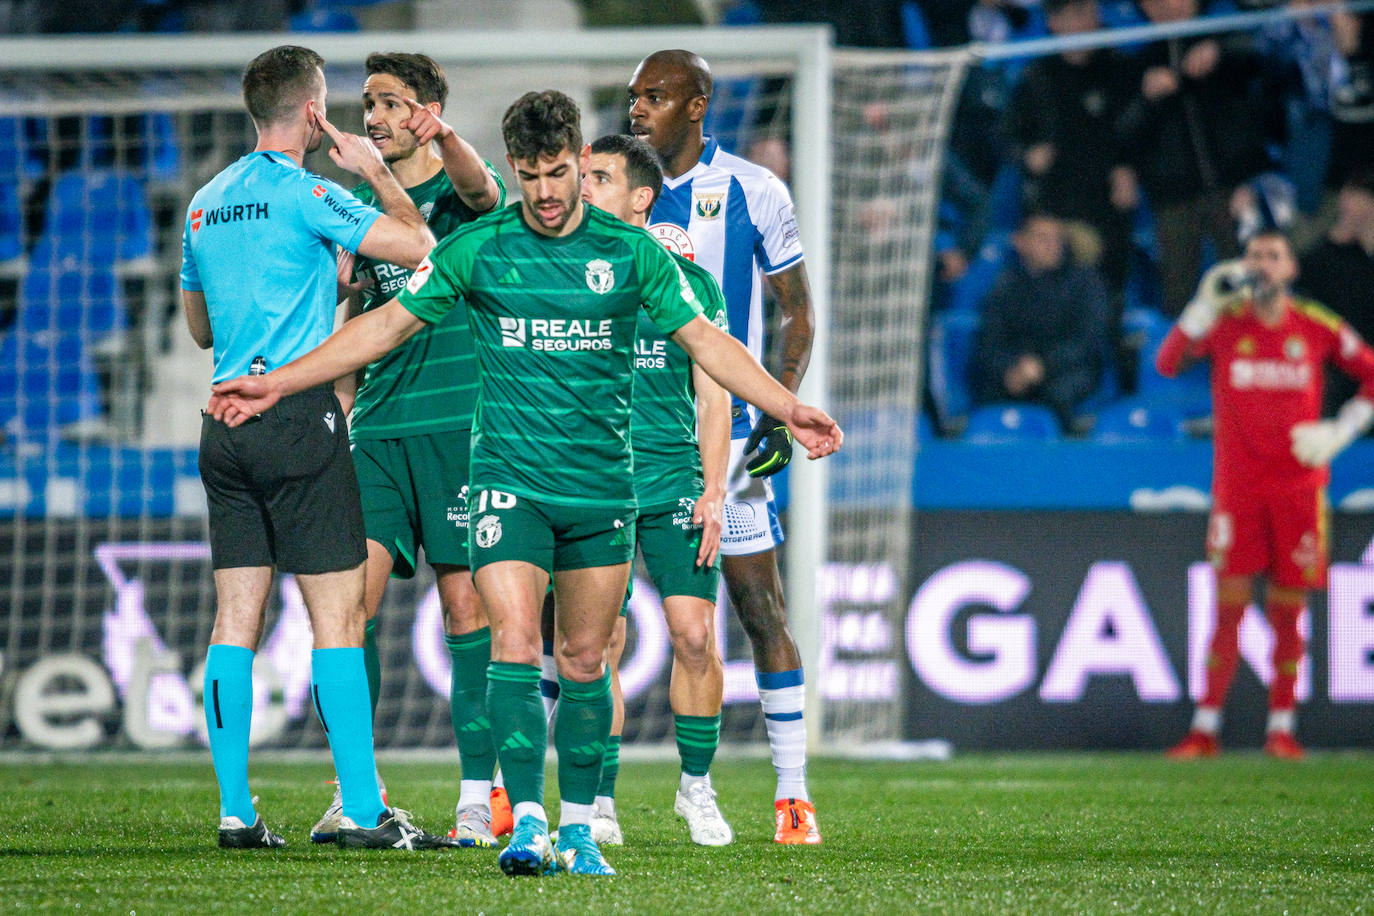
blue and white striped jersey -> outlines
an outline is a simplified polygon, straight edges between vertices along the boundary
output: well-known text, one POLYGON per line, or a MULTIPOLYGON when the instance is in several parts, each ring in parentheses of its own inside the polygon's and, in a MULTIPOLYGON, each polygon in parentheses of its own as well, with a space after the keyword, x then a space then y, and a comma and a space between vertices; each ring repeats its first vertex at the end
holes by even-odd
MULTIPOLYGON (((723 150, 709 137, 700 160, 693 168, 677 178, 665 178, 662 192, 654 207, 648 229, 670 249, 707 269, 718 281, 725 296, 730 332, 761 360, 764 348, 763 305, 763 274, 772 275, 802 262, 803 254, 793 203, 786 185, 768 170, 723 150)), ((748 436, 756 411, 748 406, 733 420, 732 439, 748 436)), ((745 405, 736 398, 736 407, 745 405)))

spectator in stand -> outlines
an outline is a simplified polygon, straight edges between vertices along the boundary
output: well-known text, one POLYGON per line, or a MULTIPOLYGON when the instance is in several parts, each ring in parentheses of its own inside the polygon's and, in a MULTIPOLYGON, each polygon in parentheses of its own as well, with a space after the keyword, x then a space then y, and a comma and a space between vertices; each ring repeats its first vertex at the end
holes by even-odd
MULTIPOLYGON (((1253 199, 1246 183, 1268 168, 1265 110, 1261 98, 1263 63, 1248 36, 1174 38, 1149 44, 1138 55, 1143 70, 1138 93, 1123 113, 1120 125, 1122 142, 1132 161, 1133 170, 1123 170, 1113 196, 1120 206, 1131 203, 1138 190, 1144 190, 1155 213, 1165 313, 1176 316, 1189 299, 1202 266, 1205 246, 1217 257, 1230 257, 1238 250, 1232 212, 1253 199)), ((1198 0, 1140 0, 1140 5, 1151 22, 1159 24, 1194 19, 1198 14, 1198 0)))
MULTIPOLYGON (((1351 174, 1340 189, 1336 200, 1337 218, 1323 241, 1302 256, 1298 285, 1301 292, 1325 304, 1351 326, 1365 340, 1374 339, 1374 302, 1369 294, 1374 288, 1374 168, 1367 167, 1351 174)), ((1328 415, 1354 395, 1358 387, 1343 373, 1328 372, 1325 405, 1328 415)))
POLYGON ((1374 166, 1374 12, 1365 12, 1343 26, 1349 50, 1344 56, 1344 71, 1331 93, 1332 137, 1326 184, 1328 189, 1339 189, 1348 177, 1357 170, 1374 166))
MULTIPOLYGON (((1126 168, 1114 124, 1139 86, 1139 70, 1118 52, 1108 49, 1067 51, 1056 56, 1039 58, 1026 67, 1007 110, 1006 130, 1015 145, 1023 175, 1023 196, 1027 209, 1051 213, 1084 231, 1100 253, 1097 265, 1114 296, 1120 296, 1126 276, 1135 194, 1114 194, 1114 177, 1126 168)), ((1049 28, 1056 35, 1078 34, 1102 28, 1096 0, 1044 0, 1049 28)))
POLYGON ((1054 216, 1040 213, 1028 216, 1013 237, 1016 261, 1004 270, 983 306, 983 323, 975 343, 971 383, 978 402, 1017 400, 1043 403, 1053 409, 1066 432, 1082 432, 1075 418, 1078 407, 1094 391, 1101 377, 1107 338, 1107 292, 1098 271, 1074 263, 1068 256, 1063 222, 1054 216))

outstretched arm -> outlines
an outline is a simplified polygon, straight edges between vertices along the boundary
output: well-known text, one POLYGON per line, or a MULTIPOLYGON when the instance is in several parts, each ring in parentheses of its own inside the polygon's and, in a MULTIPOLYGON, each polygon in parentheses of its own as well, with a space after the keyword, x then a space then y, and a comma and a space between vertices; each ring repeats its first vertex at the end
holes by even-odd
POLYGON ((808 452, 808 458, 815 459, 831 454, 840 448, 844 436, 837 423, 821 410, 801 403, 795 395, 772 378, 742 344, 699 315, 673 333, 672 337, 706 373, 728 390, 785 423, 808 452))
POLYGON ((455 130, 438 116, 436 102, 433 108, 422 105, 412 98, 404 98, 405 103, 410 110, 410 117, 402 126, 413 132, 421 145, 437 139, 445 172, 462 201, 475 212, 484 213, 497 205, 500 195, 496 182, 473 146, 457 134, 455 130))
POLYGON ((238 377, 214 385, 207 413, 233 427, 268 409, 284 396, 335 380, 359 369, 390 351, 423 328, 426 324, 403 307, 396 298, 384 305, 347 322, 319 346, 285 366, 263 375, 238 377))

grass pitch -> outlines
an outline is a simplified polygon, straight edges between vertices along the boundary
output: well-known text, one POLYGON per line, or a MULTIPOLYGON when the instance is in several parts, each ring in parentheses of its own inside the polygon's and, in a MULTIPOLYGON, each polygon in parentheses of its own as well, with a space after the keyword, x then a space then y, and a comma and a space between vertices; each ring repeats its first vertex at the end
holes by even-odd
MULTIPOLYGON (((208 757, 164 762, 103 756, 80 762, 0 762, 0 909, 124 913, 510 913, 627 912, 660 913, 1129 912, 1370 912, 1374 907, 1374 755, 1328 753, 1294 765, 1243 753, 1196 763, 1167 762, 1155 754, 969 755, 947 762, 883 763, 816 759, 809 770, 825 843, 817 848, 778 848, 772 842, 772 771, 766 760, 718 760, 713 777, 738 839, 724 850, 694 847, 671 809, 677 771, 673 763, 624 762, 616 795, 627 846, 606 850, 618 878, 506 878, 497 870, 495 850, 448 850, 420 853, 357 851, 310 844, 307 832, 330 799, 328 762, 254 761, 249 772, 265 819, 291 843, 284 851, 228 852, 215 848, 217 795, 208 757)), ((448 829, 456 796, 456 764, 382 759, 393 802, 414 811, 416 822, 433 831, 448 829)))

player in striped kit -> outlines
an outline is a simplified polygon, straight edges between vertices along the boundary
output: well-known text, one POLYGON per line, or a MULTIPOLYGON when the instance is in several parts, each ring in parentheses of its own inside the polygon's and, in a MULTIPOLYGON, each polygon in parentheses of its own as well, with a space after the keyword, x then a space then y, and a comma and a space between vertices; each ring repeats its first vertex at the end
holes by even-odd
MULTIPOLYGON (((665 50, 649 55, 638 66, 628 86, 630 130, 653 146, 663 161, 665 182, 650 219, 649 231, 673 251, 706 268, 717 279, 726 298, 729 330, 759 359, 764 350, 763 283, 765 277, 782 315, 781 384, 795 393, 807 368, 814 331, 814 317, 792 201, 786 185, 769 171, 723 150, 702 131, 713 88, 708 64, 689 50, 665 50)), ((721 549, 728 592, 752 645, 756 675, 777 777, 775 796, 775 841, 784 844, 817 844, 821 839, 805 776, 804 678, 800 656, 789 629, 775 552, 783 538, 768 478, 790 462, 791 438, 783 424, 736 399, 732 406, 733 426, 721 549)))

